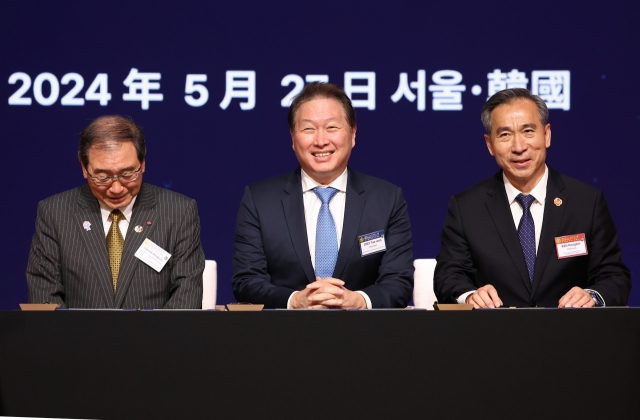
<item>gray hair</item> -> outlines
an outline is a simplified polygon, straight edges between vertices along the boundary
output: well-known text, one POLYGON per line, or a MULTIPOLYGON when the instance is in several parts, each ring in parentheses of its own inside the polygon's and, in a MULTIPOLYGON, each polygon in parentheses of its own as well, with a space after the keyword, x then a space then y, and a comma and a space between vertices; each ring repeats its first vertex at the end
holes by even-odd
POLYGON ((538 107, 539 119, 543 126, 547 125, 549 112, 546 104, 543 99, 536 95, 532 95, 527 89, 521 88, 512 88, 499 91, 492 96, 491 96, 484 106, 481 113, 481 120, 487 134, 491 134, 491 112, 497 107, 504 104, 510 104, 519 100, 527 100, 531 101, 538 107))
POLYGON ((90 149, 94 147, 99 150, 107 150, 115 148, 125 141, 131 141, 136 149, 137 156, 139 161, 143 163, 146 152, 146 148, 145 137, 142 128, 130 118, 114 115, 108 115, 99 117, 93 121, 81 132, 78 153, 79 158, 83 166, 86 168, 89 162, 88 154, 90 149))

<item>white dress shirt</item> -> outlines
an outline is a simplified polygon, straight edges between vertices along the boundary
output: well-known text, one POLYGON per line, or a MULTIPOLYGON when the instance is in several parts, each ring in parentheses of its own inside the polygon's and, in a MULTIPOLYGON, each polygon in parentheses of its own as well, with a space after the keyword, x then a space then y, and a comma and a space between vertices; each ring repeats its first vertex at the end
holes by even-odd
MULTIPOLYGON (((131 220, 132 210, 136 200, 137 196, 132 198, 132 201, 126 207, 118 209, 123 213, 124 217, 119 221, 118 225, 123 236, 123 240, 126 239, 127 230, 129 225, 129 220, 131 220)), ((106 237, 111 226, 111 221, 109 217, 112 210, 105 207, 100 202, 101 213, 105 235, 106 237)))
MULTIPOLYGON (((336 229, 338 249, 340 245, 343 227, 344 215, 346 199, 346 191, 348 176, 348 172, 346 168, 341 175, 328 185, 323 185, 314 180, 301 169, 301 179, 308 245, 312 263, 315 271, 315 250, 317 221, 322 202, 313 189, 319 187, 323 188, 330 187, 334 188, 338 191, 330 201, 329 207, 336 229)), ((361 291, 356 291, 364 297, 368 309, 372 308, 371 301, 367 294, 361 291)), ((287 308, 291 308, 290 304, 291 298, 297 291, 291 294, 287 304, 287 308)))

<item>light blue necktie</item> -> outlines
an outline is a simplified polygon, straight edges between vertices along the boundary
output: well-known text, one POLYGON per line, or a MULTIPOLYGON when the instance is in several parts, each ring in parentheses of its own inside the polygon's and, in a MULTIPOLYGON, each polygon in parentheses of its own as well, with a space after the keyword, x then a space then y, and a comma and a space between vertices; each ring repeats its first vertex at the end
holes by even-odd
POLYGON ((314 189, 315 194, 319 197, 322 203, 318 216, 316 232, 315 261, 315 274, 321 278, 331 277, 334 271, 338 253, 338 247, 336 229, 334 221, 329 208, 329 203, 338 191, 337 189, 329 187, 325 188, 318 187, 314 189))
POLYGON ((518 234, 528 270, 530 281, 532 284, 534 277, 534 271, 536 259, 535 228, 533 219, 530 210, 530 208, 535 199, 532 195, 527 195, 519 194, 515 200, 519 202, 523 209, 523 214, 518 227, 518 234))

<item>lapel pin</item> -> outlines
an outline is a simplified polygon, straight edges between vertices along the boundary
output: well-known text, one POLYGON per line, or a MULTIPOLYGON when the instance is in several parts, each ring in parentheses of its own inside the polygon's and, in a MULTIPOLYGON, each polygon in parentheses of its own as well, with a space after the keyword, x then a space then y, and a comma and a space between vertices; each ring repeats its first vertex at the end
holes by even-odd
POLYGON ((139 233, 143 231, 143 227, 139 225, 136 225, 134 229, 136 233, 139 233))
POLYGON ((563 202, 562 203, 562 199, 558 198, 555 198, 554 200, 554 204, 559 207, 560 206, 561 206, 563 202))
POLYGON ((91 229, 91 223, 88 221, 84 221, 83 223, 83 227, 86 231, 90 231, 91 229))
POLYGON ((146 223, 149 227, 151 225, 151 221, 147 221, 146 223))

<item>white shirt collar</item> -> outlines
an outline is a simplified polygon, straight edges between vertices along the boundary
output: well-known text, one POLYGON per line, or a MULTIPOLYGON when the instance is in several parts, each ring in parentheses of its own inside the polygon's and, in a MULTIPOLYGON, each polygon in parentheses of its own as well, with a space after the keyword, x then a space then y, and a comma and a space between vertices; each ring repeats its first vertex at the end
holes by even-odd
MULTIPOLYGON (((301 177, 302 189, 303 193, 323 185, 319 183, 310 177, 305 171, 301 169, 301 177)), ((348 177, 348 170, 345 168, 344 172, 326 187, 331 187, 336 189, 341 192, 346 192, 347 181, 348 177)))
MULTIPOLYGON (((545 163, 545 170, 543 176, 537 184, 530 193, 524 195, 532 195, 540 204, 544 205, 546 198, 547 187, 548 179, 548 168, 545 163)), ((505 185, 505 190, 507 195, 508 203, 512 204, 517 196, 522 193, 524 194, 512 185, 503 172, 503 181, 505 185)))
MULTIPOLYGON (((125 207, 120 209, 124 216, 127 221, 131 221, 132 210, 136 200, 137 196, 134 196, 130 203, 125 207)), ((99 201, 101 213, 103 224, 107 222, 110 214, 112 210, 107 208, 99 201)))

